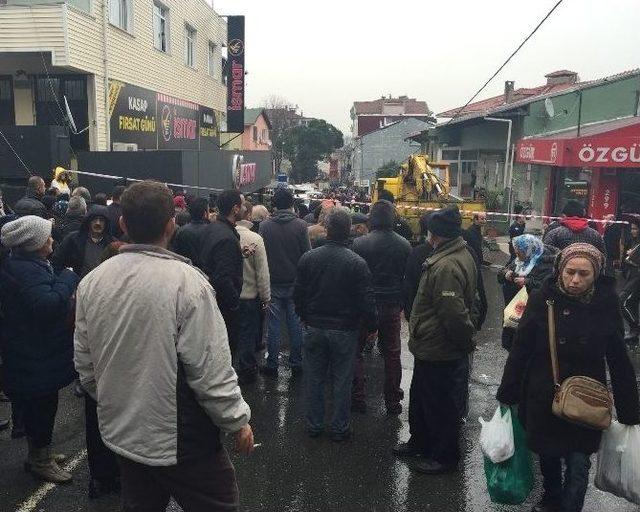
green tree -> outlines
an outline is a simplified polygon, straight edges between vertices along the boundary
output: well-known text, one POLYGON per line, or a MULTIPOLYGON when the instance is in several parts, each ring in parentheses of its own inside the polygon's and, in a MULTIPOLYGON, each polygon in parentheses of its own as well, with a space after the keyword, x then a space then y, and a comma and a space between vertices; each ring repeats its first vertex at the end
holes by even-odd
POLYGON ((306 126, 296 126, 285 131, 280 138, 280 143, 284 154, 292 163, 291 176, 295 182, 302 182, 313 181, 318 173, 317 161, 326 159, 336 149, 343 146, 343 135, 337 128, 323 120, 314 119, 306 126))
POLYGON ((377 171, 376 174, 376 179, 396 177, 398 174, 399 165, 396 161, 392 160, 382 165, 377 171))

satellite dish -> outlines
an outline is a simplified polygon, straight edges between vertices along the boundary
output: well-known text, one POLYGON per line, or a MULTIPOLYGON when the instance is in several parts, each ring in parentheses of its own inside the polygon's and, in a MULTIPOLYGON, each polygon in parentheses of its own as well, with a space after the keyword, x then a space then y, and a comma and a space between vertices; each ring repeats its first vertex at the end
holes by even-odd
POLYGON ((555 115, 555 110, 554 105, 551 99, 552 98, 546 98, 544 104, 545 109, 547 114, 549 118, 553 118, 555 115))
POLYGON ((73 134, 78 135, 88 130, 89 128, 88 126, 82 130, 78 131, 72 114, 68 102, 67 97, 63 95, 64 101, 65 109, 69 125, 73 134))

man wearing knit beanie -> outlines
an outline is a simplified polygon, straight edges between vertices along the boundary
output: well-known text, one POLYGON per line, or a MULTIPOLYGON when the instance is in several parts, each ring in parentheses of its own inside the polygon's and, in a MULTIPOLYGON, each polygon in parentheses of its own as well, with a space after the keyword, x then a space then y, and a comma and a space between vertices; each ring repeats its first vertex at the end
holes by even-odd
POLYGON ((451 206, 431 214, 428 224, 428 241, 434 252, 426 259, 423 272, 410 316, 410 333, 409 348, 415 359, 410 395, 410 440, 395 447, 394 453, 399 456, 420 456, 419 462, 412 466, 413 470, 427 474, 438 474, 455 471, 460 460, 459 439, 460 421, 463 416, 469 377, 469 354, 476 348, 473 339, 477 319, 471 317, 477 289, 477 269, 474 259, 461 236, 461 216, 457 207, 451 206))

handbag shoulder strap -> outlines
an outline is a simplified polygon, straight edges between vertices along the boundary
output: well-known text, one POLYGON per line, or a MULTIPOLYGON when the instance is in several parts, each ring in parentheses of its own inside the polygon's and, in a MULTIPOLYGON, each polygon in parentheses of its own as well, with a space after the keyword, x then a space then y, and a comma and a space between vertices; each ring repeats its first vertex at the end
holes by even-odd
POLYGON ((559 368, 557 352, 556 335, 555 315, 554 310, 554 301, 550 299, 546 301, 548 317, 548 333, 550 353, 552 366, 554 383, 555 387, 560 387, 559 378, 559 368))

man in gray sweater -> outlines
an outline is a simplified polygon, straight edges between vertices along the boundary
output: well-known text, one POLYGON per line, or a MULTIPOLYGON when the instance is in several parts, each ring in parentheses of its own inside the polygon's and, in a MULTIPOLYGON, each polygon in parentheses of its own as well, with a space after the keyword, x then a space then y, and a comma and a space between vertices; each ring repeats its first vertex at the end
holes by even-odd
POLYGON ((248 453, 253 450, 253 434, 249 425, 250 409, 243 399, 231 361, 225 325, 216 301, 215 292, 204 275, 187 260, 165 249, 175 230, 175 211, 170 190, 160 183, 144 182, 132 185, 123 195, 121 226, 132 242, 85 277, 77 292, 75 343, 75 363, 83 388, 96 399, 100 431, 105 445, 117 455, 122 477, 123 509, 132 512, 147 510, 164 510, 172 496, 185 510, 238 510, 238 494, 234 469, 220 439, 221 432, 234 435, 237 451, 248 453))
POLYGON ((260 234, 264 240, 270 272, 271 290, 271 301, 268 311, 267 341, 268 357, 267 364, 260 369, 266 376, 274 378, 278 377, 278 359, 280 348, 280 321, 286 319, 290 345, 290 365, 293 377, 302 373, 302 327, 294 308, 293 291, 296 277, 298 261, 303 254, 311 249, 306 222, 296 216, 293 210, 293 195, 286 189, 280 188, 275 191, 272 202, 276 210, 272 217, 263 221, 260 226, 260 234))

